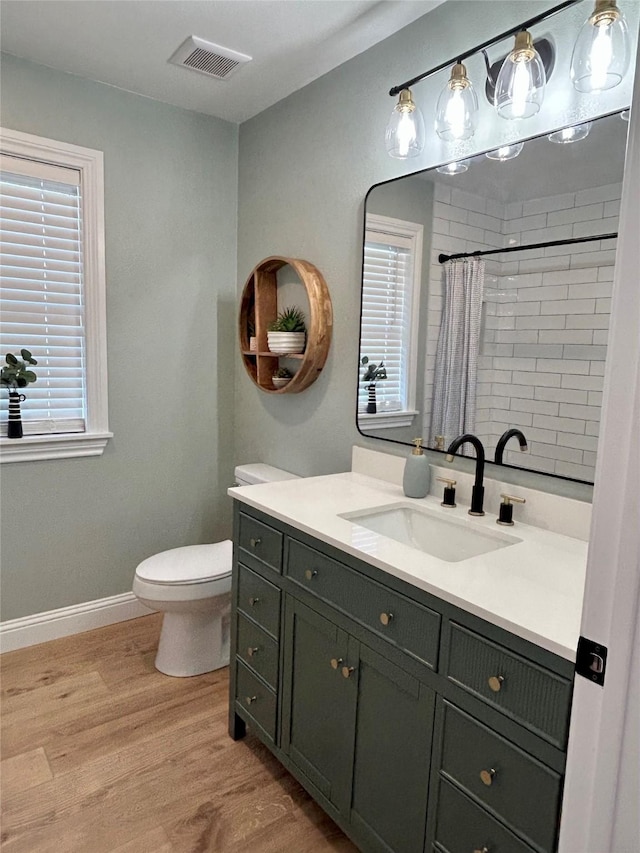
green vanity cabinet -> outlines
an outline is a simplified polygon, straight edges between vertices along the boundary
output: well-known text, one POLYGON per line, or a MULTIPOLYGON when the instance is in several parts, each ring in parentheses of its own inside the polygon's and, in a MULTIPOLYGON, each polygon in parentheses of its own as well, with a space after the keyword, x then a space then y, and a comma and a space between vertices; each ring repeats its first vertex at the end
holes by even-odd
POLYGON ((236 504, 234 527, 234 561, 230 683, 230 735, 242 738, 247 724, 365 853, 556 853, 573 675, 573 664, 252 508, 236 504))

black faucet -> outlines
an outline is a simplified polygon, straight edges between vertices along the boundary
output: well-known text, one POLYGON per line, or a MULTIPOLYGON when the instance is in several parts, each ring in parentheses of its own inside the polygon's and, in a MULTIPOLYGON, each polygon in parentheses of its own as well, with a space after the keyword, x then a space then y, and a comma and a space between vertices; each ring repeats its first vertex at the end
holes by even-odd
POLYGON ((495 450, 494 462, 497 464, 503 464, 503 452, 508 441, 513 437, 517 437, 519 442, 521 451, 526 451, 528 447, 526 438, 520 429, 509 429, 503 433, 497 443, 495 450))
POLYGON ((470 443, 474 446, 476 453, 476 466, 475 481, 472 491, 471 506, 469 510, 469 514, 475 516, 484 516, 483 499, 484 495, 483 478, 485 459, 485 452, 482 442, 473 434, 468 433, 460 436, 452 441, 447 451, 447 462, 453 461, 453 454, 465 443, 470 443))

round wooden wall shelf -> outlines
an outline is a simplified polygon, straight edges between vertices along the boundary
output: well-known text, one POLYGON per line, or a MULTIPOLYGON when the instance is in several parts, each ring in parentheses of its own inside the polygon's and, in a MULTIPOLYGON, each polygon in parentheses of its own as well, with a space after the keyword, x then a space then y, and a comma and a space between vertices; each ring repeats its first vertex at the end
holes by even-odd
POLYGON ((325 363, 331 341, 333 318, 331 299, 324 277, 313 264, 301 259, 273 256, 262 260, 251 272, 244 287, 240 303, 239 324, 240 349, 245 369, 256 385, 263 391, 274 394, 295 393, 302 391, 316 380, 325 363), (310 315, 307 320, 306 350, 301 354, 284 355, 270 352, 267 344, 267 328, 276 318, 278 313, 277 298, 277 272, 286 265, 293 268, 306 290, 310 315), (278 389, 273 385, 272 376, 282 360, 296 359, 300 366, 295 369, 295 362, 290 362, 294 376, 284 387, 278 389), (256 350, 250 350, 250 336, 255 336, 257 345, 256 350))

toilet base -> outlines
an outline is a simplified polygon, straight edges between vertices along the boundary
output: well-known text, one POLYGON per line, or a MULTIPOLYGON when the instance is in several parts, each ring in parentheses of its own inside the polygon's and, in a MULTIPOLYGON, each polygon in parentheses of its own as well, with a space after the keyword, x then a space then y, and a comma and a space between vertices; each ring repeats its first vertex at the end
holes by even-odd
POLYGON ((156 669, 167 675, 177 677, 189 677, 216 670, 229 664, 229 618, 227 614, 213 615, 209 612, 165 612, 155 664, 156 669))

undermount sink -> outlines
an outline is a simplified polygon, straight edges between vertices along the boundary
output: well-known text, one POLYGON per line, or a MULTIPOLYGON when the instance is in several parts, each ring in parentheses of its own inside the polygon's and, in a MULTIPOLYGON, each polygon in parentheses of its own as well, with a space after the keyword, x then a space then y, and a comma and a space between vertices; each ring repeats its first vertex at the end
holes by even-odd
POLYGON ((339 515, 344 519, 381 535, 392 539, 447 562, 458 562, 516 544, 523 541, 517 537, 500 531, 479 529, 462 520, 444 517, 439 513, 407 504, 396 504, 388 506, 346 513, 339 515))

